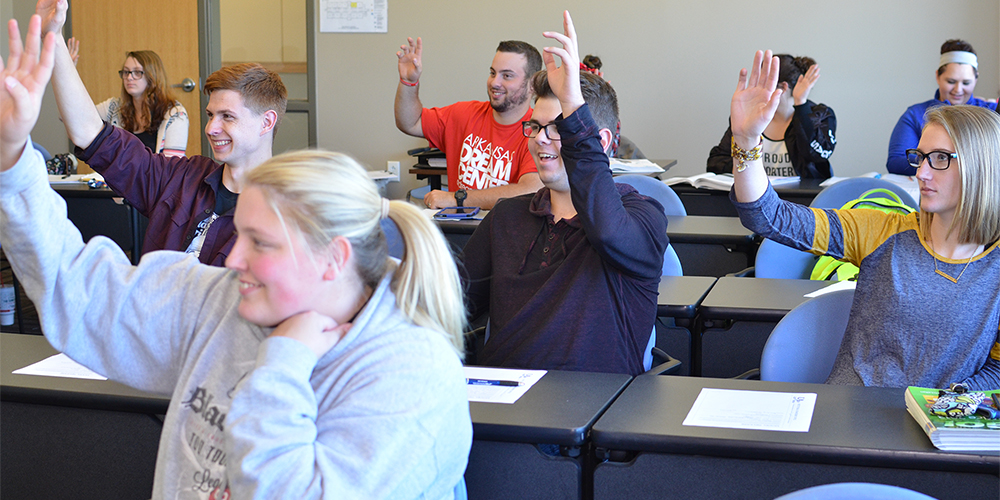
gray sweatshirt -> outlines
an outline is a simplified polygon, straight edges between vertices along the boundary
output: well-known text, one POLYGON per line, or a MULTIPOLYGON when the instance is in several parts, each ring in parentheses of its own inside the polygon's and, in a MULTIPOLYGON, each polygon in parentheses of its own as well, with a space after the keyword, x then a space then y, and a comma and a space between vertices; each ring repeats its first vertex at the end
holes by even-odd
POLYGON ((240 298, 235 272, 202 265, 187 254, 164 251, 148 253, 135 268, 113 241, 97 236, 84 246, 79 232, 66 217, 65 201, 48 187, 41 155, 29 147, 13 169, 0 174, 0 242, 24 288, 38 309, 46 338, 54 347, 89 368, 125 385, 171 397, 158 452, 152 498, 189 499, 230 498, 465 498, 464 473, 473 435, 461 362, 441 333, 413 325, 399 310, 389 285, 391 273, 383 279, 345 337, 320 359, 299 341, 267 337, 271 330, 248 323, 236 312, 240 298))

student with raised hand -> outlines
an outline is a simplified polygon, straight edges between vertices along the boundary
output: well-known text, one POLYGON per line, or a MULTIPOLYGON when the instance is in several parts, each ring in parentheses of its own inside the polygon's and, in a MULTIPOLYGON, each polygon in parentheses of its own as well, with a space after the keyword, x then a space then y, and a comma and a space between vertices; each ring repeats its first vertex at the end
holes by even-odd
POLYGON ((222 266, 236 239, 233 223, 233 210, 247 174, 272 156, 273 139, 286 108, 287 93, 279 75, 254 62, 225 67, 208 76, 203 89, 209 97, 205 133, 211 143, 214 159, 202 156, 175 157, 153 154, 132 134, 103 121, 73 64, 62 33, 68 7, 67 0, 39 0, 35 12, 43 18, 43 30, 57 34, 55 65, 52 81, 57 104, 70 140, 77 146, 76 155, 104 176, 105 182, 150 220, 142 247, 142 253, 161 249, 185 251, 206 264, 222 266))
MULTIPOLYGON (((780 64, 778 85, 782 90, 778 107, 772 119, 763 132, 762 161, 769 176, 827 179, 833 175, 829 159, 836 145, 836 116, 829 106, 809 100, 809 95, 820 76, 820 68, 814 59, 807 57, 796 57, 786 54, 777 54, 780 64)), ((711 149, 707 162, 707 171, 718 173, 731 173, 732 159, 730 152, 732 137, 732 127, 725 132, 719 144, 711 149)))
POLYGON ((97 105, 98 113, 104 121, 120 127, 136 135, 150 151, 168 156, 185 156, 188 137, 188 117, 185 109, 172 93, 162 61, 155 52, 146 50, 128 52, 122 66, 118 73, 122 81, 121 96, 110 98, 97 105))
POLYGON ((419 82, 423 68, 422 63, 423 43, 419 36, 415 41, 410 37, 397 53, 399 78, 394 104, 394 114, 397 128, 404 133, 416 137, 426 138, 431 145, 446 153, 449 191, 433 190, 423 197, 425 205, 431 209, 459 206, 475 206, 490 209, 500 199, 536 192, 541 186, 533 161, 528 153, 526 140, 521 134, 520 123, 531 116, 530 100, 532 93, 529 83, 532 75, 541 68, 541 57, 533 45, 520 41, 503 41, 498 45, 487 80, 488 102, 466 101, 439 108, 424 108, 419 96, 419 82))
POLYGON ((85 245, 78 230, 66 219, 65 202, 48 185, 41 155, 28 145, 52 64, 54 35, 47 36, 44 50, 39 50, 40 19, 33 15, 25 51, 21 46, 16 22, 11 21, 11 53, 0 93, 0 243, 39 313, 47 340, 56 348, 96 372, 137 389, 171 397, 159 445, 152 495, 153 499, 268 498, 465 498, 464 475, 472 434, 461 356, 464 311, 457 271, 443 236, 417 209, 404 202, 383 200, 361 166, 344 155, 315 151, 290 153, 271 159, 249 173, 234 218, 239 235, 225 269, 203 265, 179 252, 151 252, 135 267, 111 240, 95 237, 85 245), (390 259, 379 221, 387 216, 399 226, 408 256, 398 263, 390 259))
POLYGON ((562 46, 544 48, 545 69, 534 76, 532 85, 538 95, 531 119, 521 124, 544 187, 536 193, 503 200, 482 221, 465 246, 462 258, 471 316, 488 311, 490 318, 489 335, 476 361, 487 366, 638 374, 643 372, 643 357, 656 315, 658 285, 661 279, 663 255, 668 242, 663 207, 630 186, 614 183, 609 166, 609 154, 619 121, 617 97, 612 87, 600 77, 581 70, 575 29, 568 11, 564 13, 564 33, 544 32, 562 46))
POLYGON ((906 152, 921 188, 920 211, 906 215, 869 210, 831 210, 813 209, 779 199, 769 183, 760 160, 761 135, 779 104, 782 89, 776 89, 779 61, 768 53, 757 52, 750 73, 742 69, 731 105, 733 167, 735 182, 731 196, 745 226, 760 235, 799 249, 843 259, 861 267, 847 330, 828 383, 896 387, 914 386, 945 387, 958 381, 971 389, 1000 389, 1000 242, 1000 116, 990 110, 971 106, 942 106, 929 110, 918 147, 906 152))
POLYGON ((917 147, 925 122, 925 115, 928 109, 942 105, 969 105, 997 110, 997 102, 988 102, 973 95, 978 77, 978 58, 972 45, 961 39, 952 39, 942 43, 939 65, 936 72, 936 79, 938 86, 933 99, 910 106, 899 119, 890 136, 886 166, 888 172, 903 175, 914 176, 917 169, 908 163, 907 149, 917 147))

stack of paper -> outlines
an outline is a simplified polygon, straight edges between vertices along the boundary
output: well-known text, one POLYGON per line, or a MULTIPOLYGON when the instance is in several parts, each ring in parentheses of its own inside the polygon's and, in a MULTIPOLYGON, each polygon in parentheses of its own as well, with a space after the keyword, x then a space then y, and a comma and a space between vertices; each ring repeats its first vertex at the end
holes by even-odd
POLYGON ((610 158, 610 167, 612 172, 616 174, 638 174, 663 173, 665 170, 658 165, 646 159, 630 159, 610 158))

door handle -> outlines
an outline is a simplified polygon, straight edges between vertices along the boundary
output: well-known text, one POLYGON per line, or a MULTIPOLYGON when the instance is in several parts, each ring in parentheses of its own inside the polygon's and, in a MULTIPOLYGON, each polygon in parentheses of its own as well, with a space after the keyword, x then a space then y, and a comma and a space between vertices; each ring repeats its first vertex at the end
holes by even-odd
POLYGON ((185 78, 181 83, 172 85, 172 87, 177 88, 181 88, 185 92, 192 92, 197 86, 196 82, 189 78, 185 78))

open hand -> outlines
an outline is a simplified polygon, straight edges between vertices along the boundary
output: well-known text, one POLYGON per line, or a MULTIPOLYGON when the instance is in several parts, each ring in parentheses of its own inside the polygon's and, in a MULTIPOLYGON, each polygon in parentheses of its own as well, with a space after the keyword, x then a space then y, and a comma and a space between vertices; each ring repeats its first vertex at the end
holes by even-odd
POLYGON ((552 32, 543 32, 543 36, 558 41, 563 47, 543 47, 543 55, 549 86, 561 103, 564 117, 568 116, 585 103, 580 88, 580 60, 577 37, 574 24, 568 11, 564 11, 564 33, 552 32), (555 60, 555 55, 561 59, 562 65, 557 68, 555 60))
POLYGON ((294 339, 306 345, 320 358, 335 345, 345 335, 352 325, 351 323, 338 324, 334 319, 312 311, 307 311, 287 318, 276 327, 270 336, 280 336, 294 339))
POLYGON ((757 146, 762 133, 773 117, 778 106, 782 90, 776 88, 780 65, 778 57, 772 57, 772 52, 769 50, 765 52, 757 51, 749 77, 746 69, 741 69, 737 87, 731 102, 731 124, 733 136, 739 148, 750 149, 757 146))
POLYGON ((78 61, 79 57, 79 49, 80 45, 79 41, 75 38, 71 37, 71 38, 67 40, 67 47, 71 58, 74 65, 76 65, 78 61))
POLYGON ((37 121, 45 88, 52 74, 54 55, 54 35, 48 35, 43 46, 40 39, 41 19, 36 15, 30 18, 26 42, 23 46, 16 20, 9 20, 9 56, 6 64, 0 59, 0 133, 0 170, 6 170, 13 166, 22 153, 29 134, 37 121))
POLYGON ((807 100, 810 92, 820 76, 820 69, 818 64, 814 64, 808 68, 808 69, 804 75, 800 76, 792 92, 795 105, 799 105, 804 104, 807 100))
POLYGON ((422 41, 419 36, 414 43, 413 38, 407 37, 407 44, 399 46, 401 50, 396 53, 398 60, 399 74, 401 79, 411 83, 417 83, 422 73, 422 41))
POLYGON ((66 21, 68 6, 68 0, 39 0, 36 6, 36 14, 40 16, 42 20, 42 27, 43 33, 47 34, 51 32, 61 35, 63 27, 66 21))

